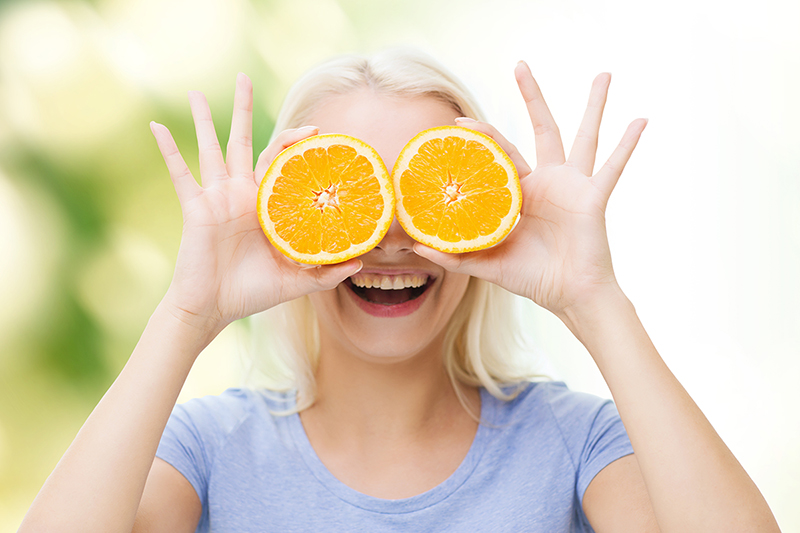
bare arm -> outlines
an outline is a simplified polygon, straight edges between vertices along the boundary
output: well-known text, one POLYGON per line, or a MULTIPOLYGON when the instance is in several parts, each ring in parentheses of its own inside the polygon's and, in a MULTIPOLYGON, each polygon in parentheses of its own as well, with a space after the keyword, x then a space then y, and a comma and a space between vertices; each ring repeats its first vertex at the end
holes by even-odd
MULTIPOLYGON (((614 287, 598 298, 565 310, 563 318, 568 327, 588 349, 608 384, 636 454, 636 458, 661 531, 698 532, 744 532, 779 531, 778 526, 763 496, 692 399, 667 367, 651 342, 631 304, 621 291, 614 287)), ((587 509, 592 508, 591 495, 587 494, 585 502, 587 509)))
POLYGON ((201 501, 190 482, 176 469, 166 462, 157 457, 154 461, 147 480, 136 517, 132 533, 191 533, 195 531, 201 517, 202 511, 201 501))
POLYGON ((153 463, 157 447, 180 390, 199 352, 230 322, 315 291, 332 288, 361 268, 359 259, 321 267, 306 267, 290 262, 269 244, 259 225, 256 209, 258 182, 256 176, 263 176, 267 166, 282 149, 317 132, 314 128, 288 130, 282 133, 261 153, 255 173, 252 164, 252 86, 246 75, 238 76, 227 161, 223 159, 208 105, 203 94, 192 92, 189 96, 198 139, 202 185, 194 179, 166 127, 154 123, 150 125, 168 168, 181 205, 184 225, 175 271, 170 288, 149 321, 125 368, 94 410, 36 498, 19 531, 98 532, 131 532, 147 481, 145 504, 137 526, 146 531, 169 530, 169 524, 186 521, 186 527, 197 524, 199 512, 178 471, 163 468, 162 462, 153 463), (170 494, 169 505, 160 504, 152 495, 170 494))
POLYGON ((614 485, 615 489, 598 496, 598 490, 588 490, 583 504, 593 524, 618 524, 613 515, 641 500, 643 486, 652 504, 652 511, 645 505, 634 504, 626 530, 634 530, 654 515, 662 532, 778 531, 777 525, 764 498, 655 350, 633 307, 618 286, 612 266, 605 225, 605 212, 608 200, 648 121, 634 119, 604 166, 594 172, 599 129, 611 76, 605 72, 595 78, 584 117, 568 157, 565 153, 558 128, 527 65, 521 62, 514 73, 530 116, 536 140, 537 168, 531 169, 514 146, 489 124, 463 121, 461 125, 479 130, 493 137, 504 148, 520 172, 523 195, 522 213, 517 226, 501 244, 486 250, 461 254, 445 254, 416 243, 414 251, 448 269, 480 277, 534 301, 559 317, 588 349, 608 384, 634 448, 638 468, 615 462, 599 475, 595 487, 614 485))
POLYGON ((653 510, 636 455, 632 454, 614 461, 598 473, 586 489, 583 499, 583 510, 596 533, 656 533, 660 531, 653 510))
POLYGON ((127 364, 87 420, 34 501, 19 531, 99 532, 130 531, 162 432, 194 360, 211 337, 209 333, 198 334, 198 330, 175 317, 162 303, 152 316, 127 364))

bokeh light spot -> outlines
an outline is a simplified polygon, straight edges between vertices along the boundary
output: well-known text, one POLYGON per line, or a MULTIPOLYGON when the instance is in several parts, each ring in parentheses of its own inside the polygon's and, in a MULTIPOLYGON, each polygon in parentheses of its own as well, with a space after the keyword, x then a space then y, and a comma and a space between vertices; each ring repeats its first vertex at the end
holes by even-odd
POLYGON ((126 334, 140 330, 144 326, 139 320, 151 312, 168 286, 171 272, 170 263, 154 244, 140 234, 130 229, 118 227, 111 230, 108 245, 100 249, 87 262, 78 279, 78 297, 83 307, 104 327, 118 334, 126 334))

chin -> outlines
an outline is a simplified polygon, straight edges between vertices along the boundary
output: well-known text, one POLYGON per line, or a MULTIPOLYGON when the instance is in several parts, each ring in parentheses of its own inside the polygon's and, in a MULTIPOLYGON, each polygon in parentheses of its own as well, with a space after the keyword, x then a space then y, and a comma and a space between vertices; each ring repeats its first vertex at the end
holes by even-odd
POLYGON ((466 283, 442 283, 442 278, 434 275, 402 272, 390 276, 357 274, 341 283, 336 289, 311 295, 319 323, 323 349, 347 352, 361 360, 382 364, 394 364, 412 360, 430 354, 437 357, 441 355, 446 327, 466 288, 466 283))
POLYGON ((414 360, 427 354, 441 354, 443 333, 433 336, 428 343, 423 342, 422 336, 418 335, 410 342, 409 336, 402 331, 397 334, 383 335, 350 335, 350 340, 354 349, 350 352, 361 360, 379 364, 397 364, 414 360))

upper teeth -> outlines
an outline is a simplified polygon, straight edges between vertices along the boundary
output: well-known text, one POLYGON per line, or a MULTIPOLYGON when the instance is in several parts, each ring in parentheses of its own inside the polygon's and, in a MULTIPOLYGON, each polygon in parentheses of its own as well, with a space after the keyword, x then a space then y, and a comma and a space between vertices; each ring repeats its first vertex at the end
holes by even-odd
POLYGON ((397 290, 407 288, 414 288, 422 286, 427 282, 428 275, 400 275, 394 276, 378 275, 363 273, 359 273, 351 276, 351 281, 355 286, 365 288, 379 288, 385 290, 397 290))

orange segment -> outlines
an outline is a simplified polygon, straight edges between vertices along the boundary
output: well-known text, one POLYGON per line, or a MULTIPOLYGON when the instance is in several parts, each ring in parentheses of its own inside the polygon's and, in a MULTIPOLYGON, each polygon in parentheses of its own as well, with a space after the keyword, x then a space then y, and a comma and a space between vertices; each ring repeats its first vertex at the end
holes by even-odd
POLYGON ((299 262, 311 264, 338 263, 367 252, 379 243, 388 230, 392 220, 394 208, 393 187, 385 166, 375 150, 358 139, 340 134, 317 135, 296 143, 279 154, 269 167, 259 189, 257 210, 260 223, 265 234, 275 247, 288 257, 299 262))
POLYGON ((510 159, 495 141, 483 134, 469 129, 455 126, 444 126, 423 131, 411 140, 402 150, 392 172, 396 201, 396 212, 398 220, 408 234, 417 241, 444 252, 463 252, 487 248, 499 242, 511 231, 519 215, 521 207, 521 190, 517 171, 510 159))

